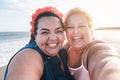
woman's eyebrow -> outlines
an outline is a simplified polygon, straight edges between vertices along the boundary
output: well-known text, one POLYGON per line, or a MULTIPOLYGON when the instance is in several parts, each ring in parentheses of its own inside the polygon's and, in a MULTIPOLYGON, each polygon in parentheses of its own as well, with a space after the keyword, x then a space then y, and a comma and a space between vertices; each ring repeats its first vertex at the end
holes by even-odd
POLYGON ((62 29, 62 27, 61 27, 59 27, 55 30, 62 29))
MULTIPOLYGON (((41 28, 40 31, 45 30, 45 31, 49 31, 49 29, 45 28, 41 28)), ((59 27, 54 30, 57 30, 62 29, 62 27, 59 27)))
POLYGON ((40 31, 44 30, 49 31, 47 28, 41 28, 40 31))

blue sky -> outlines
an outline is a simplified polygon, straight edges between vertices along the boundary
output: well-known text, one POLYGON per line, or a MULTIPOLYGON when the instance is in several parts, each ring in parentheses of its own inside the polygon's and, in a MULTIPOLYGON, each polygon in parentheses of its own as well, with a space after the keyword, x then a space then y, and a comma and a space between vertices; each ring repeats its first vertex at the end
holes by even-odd
POLYGON ((93 20, 93 26, 98 27, 116 26, 120 26, 120 9, 119 0, 0 0, 0 32, 3 31, 29 31, 31 27, 29 23, 30 22, 32 13, 38 8, 41 7, 47 6, 49 5, 57 7, 60 10, 65 14, 70 8, 76 7, 80 7, 86 11, 90 14, 93 20))

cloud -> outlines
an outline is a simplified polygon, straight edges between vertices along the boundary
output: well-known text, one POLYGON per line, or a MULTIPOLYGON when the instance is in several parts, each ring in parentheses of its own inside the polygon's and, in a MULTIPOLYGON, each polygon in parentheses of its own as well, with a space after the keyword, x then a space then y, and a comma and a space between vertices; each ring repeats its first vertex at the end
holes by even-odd
POLYGON ((54 6, 61 10, 63 12, 65 12, 69 9, 73 7, 81 5, 79 4, 82 3, 84 4, 86 2, 83 0, 84 1, 74 0, 4 0, 4 1, 9 9, 11 10, 18 11, 26 12, 27 13, 34 12, 37 8, 47 6, 54 6))
MULTIPOLYGON (((63 14, 67 12, 70 8, 77 7, 83 8, 86 11, 92 16, 94 23, 92 23, 96 26, 108 26, 113 24, 114 25, 120 25, 119 21, 120 17, 120 10, 119 3, 118 1, 120 0, 0 0, 1 9, 0 10, 0 20, 2 23, 1 22, 0 27, 3 26, 7 26, 5 27, 12 26, 29 26, 28 24, 31 17, 30 17, 31 15, 37 8, 47 6, 54 6, 58 8, 63 14), (7 21, 7 25, 6 23, 7 21)), ((3 27, 0 29, 1 30, 3 27)))
POLYGON ((6 3, 8 8, 11 10, 17 11, 28 12, 32 12, 30 11, 37 7, 37 4, 40 2, 31 0, 24 0, 26 1, 22 0, 5 0, 5 4, 6 3))

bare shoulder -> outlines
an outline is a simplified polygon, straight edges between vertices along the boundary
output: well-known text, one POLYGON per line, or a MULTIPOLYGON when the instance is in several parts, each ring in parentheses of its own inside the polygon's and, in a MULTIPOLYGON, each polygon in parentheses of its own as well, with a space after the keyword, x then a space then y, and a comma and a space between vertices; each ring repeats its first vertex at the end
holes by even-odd
POLYGON ((43 70, 43 62, 41 57, 39 53, 36 51, 32 49, 26 49, 21 51, 13 58, 13 59, 10 64, 9 67, 8 74, 8 78, 7 76, 8 80, 9 80, 9 78, 13 80, 15 79, 19 80, 18 79, 22 80, 20 79, 25 80, 29 80, 27 79, 32 80, 38 80, 36 79, 40 77, 41 74, 42 76, 43 70))
POLYGON ((63 46, 63 47, 67 52, 70 46, 67 41, 63 46))
POLYGON ((88 58, 89 56, 88 61, 89 59, 88 64, 88 68, 90 75, 92 78, 92 80, 100 80, 98 79, 105 80, 118 80, 120 79, 119 77, 120 73, 120 69, 119 65, 120 67, 120 62, 119 53, 110 45, 106 43, 97 43, 92 46, 91 47, 89 51, 89 54, 88 58))
POLYGON ((110 57, 111 58, 111 57, 114 58, 114 57, 119 57, 119 53, 114 49, 115 48, 107 43, 104 42, 100 42, 100 43, 93 44, 92 46, 90 46, 90 48, 89 48, 89 52, 88 52, 88 59, 89 59, 89 63, 94 63, 92 64, 93 66, 102 60, 110 57), (94 65, 93 65, 94 64, 94 65))
POLYGON ((95 56, 96 57, 99 55, 100 58, 100 55, 103 56, 119 56, 118 52, 116 51, 114 47, 109 44, 105 42, 100 42, 96 43, 90 46, 89 49, 89 57, 95 56))

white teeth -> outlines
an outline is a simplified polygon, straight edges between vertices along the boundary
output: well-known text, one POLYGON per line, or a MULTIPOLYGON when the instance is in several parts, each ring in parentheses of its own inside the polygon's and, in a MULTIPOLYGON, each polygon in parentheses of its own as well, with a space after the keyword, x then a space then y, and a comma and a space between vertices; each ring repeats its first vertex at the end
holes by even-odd
POLYGON ((54 43, 56 44, 48 44, 48 46, 53 47, 54 47, 58 44, 54 43))
POLYGON ((79 39, 81 38, 79 37, 73 37, 74 40, 79 39))

